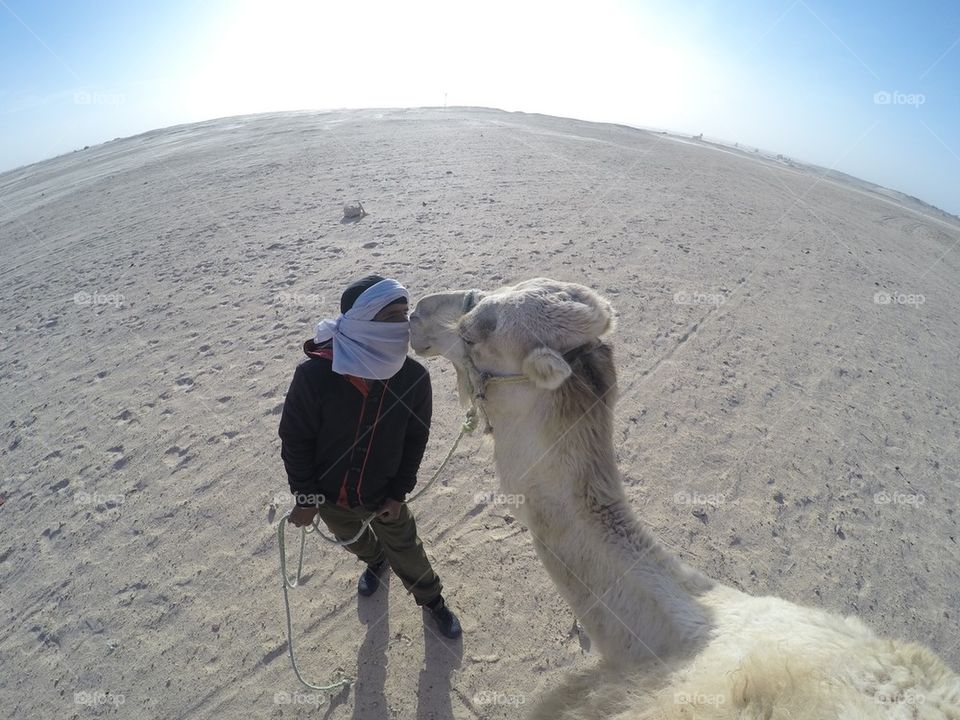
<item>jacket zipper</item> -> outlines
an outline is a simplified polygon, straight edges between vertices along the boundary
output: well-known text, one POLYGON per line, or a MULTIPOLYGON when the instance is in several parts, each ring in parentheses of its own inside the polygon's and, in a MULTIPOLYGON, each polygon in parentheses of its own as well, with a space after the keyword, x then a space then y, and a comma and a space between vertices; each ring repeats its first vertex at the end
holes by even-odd
MULTIPOLYGON (((350 470, 349 463, 343 479, 340 492, 337 503, 349 508, 349 503, 347 495, 346 485, 350 470)), ((365 413, 366 403, 366 399, 364 398, 361 409, 361 413, 355 434, 354 447, 355 449, 359 436, 360 430, 365 413)))
POLYGON ((381 398, 371 432, 371 436, 369 441, 357 486, 358 503, 362 506, 362 502, 361 487, 366 465, 369 458, 379 419, 382 408, 383 402, 387 393, 388 381, 386 381, 382 390, 381 398))

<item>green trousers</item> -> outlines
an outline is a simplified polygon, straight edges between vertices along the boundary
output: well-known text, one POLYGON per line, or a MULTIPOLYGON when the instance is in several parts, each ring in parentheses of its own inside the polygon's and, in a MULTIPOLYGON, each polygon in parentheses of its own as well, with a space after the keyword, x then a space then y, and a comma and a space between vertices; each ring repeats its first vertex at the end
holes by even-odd
MULTIPOLYGON (((385 559, 408 591, 413 595, 418 605, 425 605, 441 595, 442 587, 440 579, 431 566, 417 533, 416 523, 406 504, 403 504, 398 518, 392 522, 375 518, 359 540, 344 547, 369 565, 376 565, 385 559)), ((340 540, 346 540, 356 535, 370 511, 360 508, 346 508, 342 506, 325 504, 319 507, 319 515, 329 530, 340 540)))

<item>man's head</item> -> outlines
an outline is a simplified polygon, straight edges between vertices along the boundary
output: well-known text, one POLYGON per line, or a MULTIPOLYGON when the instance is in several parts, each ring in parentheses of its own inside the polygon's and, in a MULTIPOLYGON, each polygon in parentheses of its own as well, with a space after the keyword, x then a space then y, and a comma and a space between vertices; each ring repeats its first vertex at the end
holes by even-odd
POLYGON ((334 372, 368 379, 385 380, 397 373, 404 365, 409 344, 409 324, 407 319, 408 291, 394 279, 371 275, 351 283, 341 296, 341 316, 325 319, 317 324, 313 342, 318 345, 332 340, 334 372))
MULTIPOLYGON (((369 275, 350 284, 342 294, 340 303, 341 313, 345 313, 352 308, 361 294, 374 285, 384 280, 383 276, 375 275, 369 275)), ((381 322, 406 322, 408 318, 408 302, 406 298, 400 297, 390 302, 377 312, 371 320, 381 322)))

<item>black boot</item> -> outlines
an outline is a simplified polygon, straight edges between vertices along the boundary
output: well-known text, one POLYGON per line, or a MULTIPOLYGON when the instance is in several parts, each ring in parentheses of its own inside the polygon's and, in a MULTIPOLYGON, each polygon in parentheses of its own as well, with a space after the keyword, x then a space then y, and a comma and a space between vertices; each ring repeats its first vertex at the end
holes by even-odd
POLYGON ((446 606, 445 602, 441 596, 432 603, 426 606, 442 634, 449 639, 456 639, 463 633, 458 619, 454 613, 446 606))
POLYGON ((368 566, 358 580, 358 595, 365 597, 372 596, 380 586, 379 572, 385 567, 385 561, 372 566, 368 566))

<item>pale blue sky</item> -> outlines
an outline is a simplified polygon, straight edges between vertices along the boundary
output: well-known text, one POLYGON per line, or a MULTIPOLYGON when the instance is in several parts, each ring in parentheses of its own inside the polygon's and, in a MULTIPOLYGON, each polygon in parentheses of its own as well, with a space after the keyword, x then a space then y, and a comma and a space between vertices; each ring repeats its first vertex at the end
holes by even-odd
POLYGON ((960 213, 960 4, 954 2, 869 2, 858 0, 802 0, 674 2, 615 0, 584 2, 489 0, 482 3, 291 0, 136 3, 107 0, 90 3, 0 0, 0 171, 97 143, 165 126, 223 116, 277 110, 436 105, 481 105, 662 128, 743 143, 836 169, 915 195, 954 213, 960 213))

